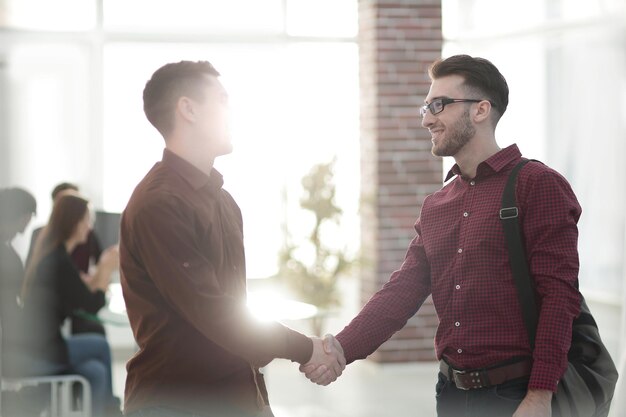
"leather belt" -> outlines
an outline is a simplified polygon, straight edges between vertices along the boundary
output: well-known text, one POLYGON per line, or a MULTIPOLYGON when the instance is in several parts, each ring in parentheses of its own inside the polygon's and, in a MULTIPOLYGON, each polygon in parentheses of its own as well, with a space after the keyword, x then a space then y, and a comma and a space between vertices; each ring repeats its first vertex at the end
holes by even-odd
POLYGON ((440 360, 440 371, 445 377, 454 382, 457 388, 464 390, 483 388, 499 385, 510 380, 529 376, 531 374, 532 364, 532 360, 526 360, 496 367, 483 369, 467 370, 458 370, 451 367, 444 360, 440 360))

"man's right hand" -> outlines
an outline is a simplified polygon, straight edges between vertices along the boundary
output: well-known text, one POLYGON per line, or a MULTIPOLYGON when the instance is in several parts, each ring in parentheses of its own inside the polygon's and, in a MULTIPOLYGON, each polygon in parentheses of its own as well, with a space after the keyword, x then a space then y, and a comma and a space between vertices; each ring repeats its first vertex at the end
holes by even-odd
POLYGON ((312 356, 308 363, 300 366, 300 371, 305 373, 306 377, 316 384, 325 386, 336 380, 342 373, 346 366, 346 360, 344 356, 343 350, 339 342, 335 339, 333 335, 327 334, 323 340, 318 338, 312 338, 314 348, 312 356))

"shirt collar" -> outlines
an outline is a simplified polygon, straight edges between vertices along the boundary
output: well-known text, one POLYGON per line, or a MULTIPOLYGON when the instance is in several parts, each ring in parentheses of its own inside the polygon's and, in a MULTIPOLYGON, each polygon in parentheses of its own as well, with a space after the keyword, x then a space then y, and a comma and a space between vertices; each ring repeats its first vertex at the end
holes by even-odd
MULTIPOLYGON (((498 152, 479 164, 477 168, 476 178, 479 178, 491 175, 499 172, 513 162, 521 158, 521 152, 515 143, 498 152)), ((455 175, 462 175, 458 164, 455 164, 448 173, 445 179, 446 182, 455 175)))
POLYGON ((164 164, 173 170, 185 180, 187 181, 194 190, 198 190, 206 186, 213 190, 217 190, 221 188, 223 184, 223 176, 213 167, 209 176, 173 152, 166 148, 163 152, 162 164, 164 164))

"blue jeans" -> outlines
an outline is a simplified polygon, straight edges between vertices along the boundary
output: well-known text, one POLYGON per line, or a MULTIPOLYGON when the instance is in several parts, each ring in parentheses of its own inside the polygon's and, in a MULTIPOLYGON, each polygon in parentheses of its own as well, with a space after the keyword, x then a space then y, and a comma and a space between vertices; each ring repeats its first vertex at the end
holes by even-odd
POLYGON ((113 397, 112 388, 111 356, 108 342, 104 336, 100 334, 91 334, 85 333, 72 336, 67 339, 67 343, 70 365, 69 373, 74 373, 85 377, 89 382, 91 386, 92 400, 92 413, 93 417, 99 417, 104 415, 104 410, 108 407, 119 407, 117 400, 113 397))
POLYGON ((469 390, 461 390, 441 373, 439 373, 436 388, 437 417, 503 417, 512 416, 527 393, 528 378, 512 380, 496 386, 469 390))

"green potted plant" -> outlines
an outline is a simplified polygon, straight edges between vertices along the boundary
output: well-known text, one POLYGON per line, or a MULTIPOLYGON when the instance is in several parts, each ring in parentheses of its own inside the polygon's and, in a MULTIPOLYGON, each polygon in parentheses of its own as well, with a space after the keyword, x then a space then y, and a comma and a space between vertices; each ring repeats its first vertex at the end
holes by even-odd
POLYGON ((285 243, 279 254, 279 277, 299 300, 318 307, 318 314, 311 318, 314 335, 321 335, 324 321, 328 313, 342 304, 337 289, 337 282, 341 275, 347 272, 354 262, 348 254, 346 249, 333 247, 329 243, 334 236, 329 236, 328 229, 331 224, 339 225, 342 211, 335 203, 335 189, 333 168, 335 160, 328 163, 316 164, 302 180, 304 194, 300 201, 301 208, 314 216, 313 227, 306 239, 296 244, 285 226, 285 243), (302 256, 304 251, 310 256, 302 256))

